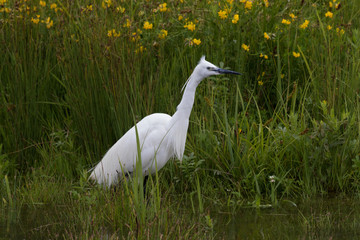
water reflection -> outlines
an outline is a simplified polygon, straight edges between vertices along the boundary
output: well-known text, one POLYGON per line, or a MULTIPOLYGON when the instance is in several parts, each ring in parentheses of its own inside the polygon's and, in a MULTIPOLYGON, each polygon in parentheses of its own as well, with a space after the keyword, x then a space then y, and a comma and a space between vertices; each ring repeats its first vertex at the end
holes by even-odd
POLYGON ((278 207, 272 208, 262 208, 258 209, 252 208, 243 208, 234 213, 223 214, 222 218, 219 217, 217 227, 218 237, 224 239, 360 239, 360 208, 356 200, 341 198, 318 198, 301 202, 295 206, 288 204, 284 204, 278 207))

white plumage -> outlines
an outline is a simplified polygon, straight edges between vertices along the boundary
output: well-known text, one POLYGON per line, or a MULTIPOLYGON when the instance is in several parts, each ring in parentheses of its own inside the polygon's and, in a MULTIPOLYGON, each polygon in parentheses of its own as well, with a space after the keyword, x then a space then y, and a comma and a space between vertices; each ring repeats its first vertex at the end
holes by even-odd
MULTIPOLYGON (((196 88, 201 81, 208 76, 222 74, 240 74, 236 72, 219 68, 206 60, 203 56, 191 75, 188 79, 183 87, 184 91, 182 99, 173 116, 162 113, 156 113, 146 116, 136 124, 137 128, 141 152, 142 169, 144 176, 151 174, 160 169, 166 164, 168 160, 176 156, 181 161, 185 148, 186 139, 190 116, 194 101, 196 88)), ((105 186, 110 186, 119 182, 123 175, 132 174, 135 170, 137 158, 137 147, 135 125, 123 135, 108 151, 100 162, 96 165, 91 174, 90 178, 105 186)))

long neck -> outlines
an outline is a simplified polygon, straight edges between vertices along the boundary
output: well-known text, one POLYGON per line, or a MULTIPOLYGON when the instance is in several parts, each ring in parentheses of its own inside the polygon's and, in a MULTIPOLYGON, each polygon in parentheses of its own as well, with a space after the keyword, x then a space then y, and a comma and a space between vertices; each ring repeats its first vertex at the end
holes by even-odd
POLYGON ((169 125, 169 131, 167 137, 168 141, 168 146, 172 153, 177 156, 177 158, 181 160, 185 149, 186 137, 189 123, 189 119, 192 109, 194 103, 195 93, 197 87, 201 80, 201 78, 197 77, 193 74, 191 75, 186 84, 186 85, 182 99, 180 103, 177 107, 177 111, 173 115, 169 125))
POLYGON ((189 79, 188 82, 185 87, 183 95, 181 101, 177 107, 177 110, 174 115, 181 115, 181 118, 184 118, 189 119, 192 109, 194 102, 196 89, 201 80, 201 79, 194 77, 194 73, 189 79))

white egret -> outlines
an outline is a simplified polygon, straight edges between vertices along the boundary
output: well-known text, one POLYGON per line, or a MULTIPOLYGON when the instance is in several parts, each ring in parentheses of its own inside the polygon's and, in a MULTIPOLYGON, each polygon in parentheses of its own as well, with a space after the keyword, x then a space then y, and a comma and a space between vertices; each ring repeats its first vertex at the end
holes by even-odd
MULTIPOLYGON (((156 113, 146 116, 136 124, 141 152, 142 171, 144 177, 160 169, 166 164, 169 159, 176 157, 181 161, 183 156, 190 116, 194 102, 196 88, 201 81, 205 78, 213 75, 226 74, 235 74, 239 75, 240 73, 233 71, 222 69, 205 60, 205 56, 203 56, 191 75, 187 80, 182 89, 184 91, 182 99, 173 116, 162 113, 156 113)), ((130 175, 136 170, 137 152, 136 130, 134 126, 129 130, 109 149, 100 162, 96 165, 89 177, 94 180, 99 184, 110 187, 110 186, 119 182, 124 175, 130 175)))

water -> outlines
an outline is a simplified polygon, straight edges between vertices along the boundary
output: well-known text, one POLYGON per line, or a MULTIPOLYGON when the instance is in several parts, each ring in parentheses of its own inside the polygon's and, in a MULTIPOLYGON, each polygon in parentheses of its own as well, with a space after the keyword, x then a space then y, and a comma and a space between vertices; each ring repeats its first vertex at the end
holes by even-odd
POLYGON ((360 239, 360 207, 357 200, 342 198, 319 198, 300 202, 296 206, 285 203, 278 207, 261 208, 257 209, 253 208, 243 208, 234 213, 224 213, 222 218, 217 225, 216 231, 219 232, 219 238, 228 239, 360 239))
MULTIPOLYGON (((226 211, 214 209, 209 213, 214 224, 214 237, 217 239, 325 239, 360 239, 360 206, 357 199, 353 199, 337 197, 331 198, 318 198, 296 202, 296 205, 289 202, 283 202, 277 207, 266 206, 261 208, 241 207, 234 211, 226 211)), ((50 207, 42 206, 44 207, 31 208, 27 207, 23 208, 19 216, 17 216, 18 212, 8 212, 7 222, 0 222, 0 239, 40 239, 44 232, 53 229, 58 229, 53 233, 46 232, 47 236, 59 237, 68 236, 66 230, 61 231, 62 226, 66 226, 67 223, 61 219, 62 215, 61 212, 66 210, 64 206, 50 207)), ((80 222, 78 227, 82 228, 80 222)))

